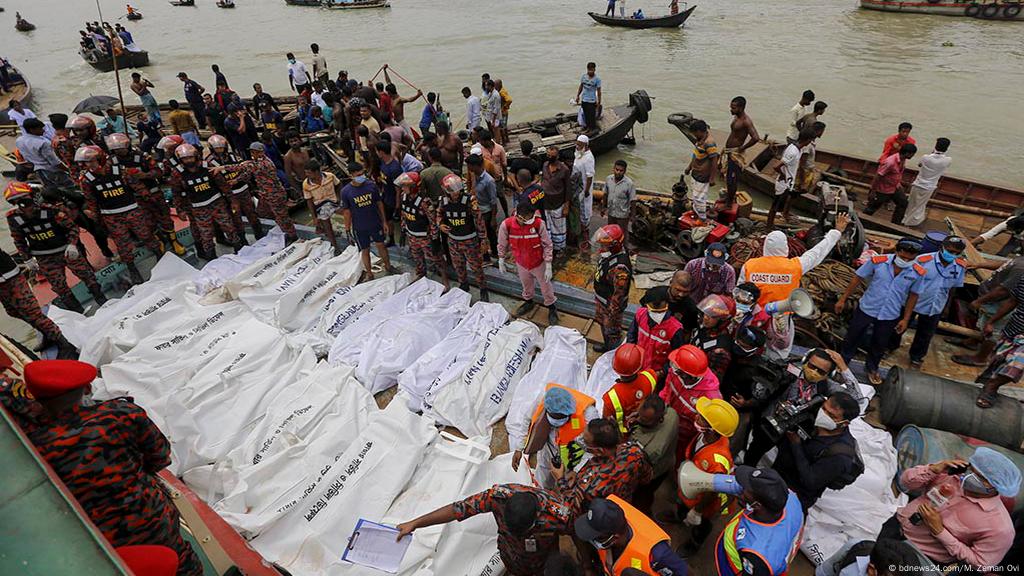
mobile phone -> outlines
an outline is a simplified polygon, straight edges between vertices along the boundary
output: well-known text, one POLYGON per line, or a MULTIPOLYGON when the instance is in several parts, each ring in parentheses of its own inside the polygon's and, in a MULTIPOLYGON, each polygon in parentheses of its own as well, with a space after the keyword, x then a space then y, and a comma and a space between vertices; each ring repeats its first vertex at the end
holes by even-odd
POLYGON ((969 471, 970 465, 968 464, 961 464, 954 466, 950 466, 947 471, 947 473, 952 475, 959 474, 969 471))
POLYGON ((920 512, 916 512, 910 516, 909 520, 913 525, 918 526, 923 522, 923 518, 920 512))

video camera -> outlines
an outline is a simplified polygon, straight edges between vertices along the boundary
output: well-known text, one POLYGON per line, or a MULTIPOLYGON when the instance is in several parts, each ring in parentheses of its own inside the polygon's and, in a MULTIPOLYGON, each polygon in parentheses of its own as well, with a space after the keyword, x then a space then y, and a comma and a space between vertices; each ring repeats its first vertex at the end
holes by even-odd
POLYGON ((811 438, 803 428, 805 423, 814 421, 818 408, 825 402, 826 398, 820 395, 815 395, 810 400, 803 402, 784 401, 780 403, 774 413, 766 417, 762 424, 764 430, 774 445, 779 442, 786 433, 791 431, 795 432, 804 440, 811 438))

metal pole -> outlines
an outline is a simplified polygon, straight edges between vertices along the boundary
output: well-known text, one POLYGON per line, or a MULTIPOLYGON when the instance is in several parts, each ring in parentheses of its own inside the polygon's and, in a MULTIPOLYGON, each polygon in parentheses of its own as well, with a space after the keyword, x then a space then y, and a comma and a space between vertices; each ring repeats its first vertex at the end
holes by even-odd
MULTIPOLYGON (((110 40, 110 47, 113 66, 122 116, 122 120, 124 124, 124 131, 125 135, 130 137, 128 129, 128 122, 125 104, 123 98, 123 93, 120 81, 119 71, 117 59, 117 55, 114 50, 114 46, 113 37, 110 40)), ((96 5, 100 21, 101 28, 105 21, 102 15, 102 11, 100 5, 100 0, 96 0, 96 5)), ((115 32, 111 31, 112 35, 115 32)))

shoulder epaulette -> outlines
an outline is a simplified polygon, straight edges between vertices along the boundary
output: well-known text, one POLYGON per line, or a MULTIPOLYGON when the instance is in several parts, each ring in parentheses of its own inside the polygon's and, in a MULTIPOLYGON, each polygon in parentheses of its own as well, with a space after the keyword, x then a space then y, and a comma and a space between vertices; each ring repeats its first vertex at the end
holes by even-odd
POLYGON ((934 259, 934 254, 928 254, 917 257, 917 262, 924 263, 926 263, 934 259))
POLYGON ((914 270, 920 275, 923 276, 927 274, 927 270, 923 267, 916 263, 913 266, 914 270))
POLYGON ((876 264, 880 264, 885 262, 888 261, 888 256, 883 255, 879 255, 871 258, 871 262, 876 264))
POLYGON ((964 259, 962 258, 958 258, 954 260, 956 263, 965 268, 968 266, 968 262, 964 259))

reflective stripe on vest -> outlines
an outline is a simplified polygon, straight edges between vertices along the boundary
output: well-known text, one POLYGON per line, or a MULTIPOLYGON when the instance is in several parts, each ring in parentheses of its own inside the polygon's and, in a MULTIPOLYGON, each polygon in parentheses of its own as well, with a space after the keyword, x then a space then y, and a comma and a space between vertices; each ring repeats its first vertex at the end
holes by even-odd
POLYGON ((744 511, 738 512, 723 530, 716 545, 716 564, 719 574, 733 574, 738 575, 744 572, 741 551, 746 550, 760 557, 773 575, 784 576, 788 571, 788 566, 799 549, 803 528, 803 515, 799 499, 790 490, 783 514, 778 520, 770 524, 762 523, 747 517, 744 511))
POLYGON ((448 235, 451 240, 466 240, 477 238, 478 234, 475 221, 471 208, 471 203, 464 193, 458 202, 452 200, 446 196, 442 202, 442 212, 446 223, 450 228, 448 235))
POLYGON ((112 175, 97 176, 89 171, 85 171, 85 177, 91 184, 96 195, 96 201, 101 215, 113 215, 128 212, 138 207, 132 190, 128 188, 120 177, 120 168, 114 164, 111 168, 112 175))
MULTIPOLYGON (((222 173, 231 188, 232 195, 239 194, 249 190, 249 184, 247 179, 240 179, 241 170, 235 170, 222 173)), ((222 162, 219 158, 212 154, 207 157, 207 162, 214 167, 241 163, 242 159, 229 152, 226 158, 226 162, 222 162)))
POLYGON ((661 370, 667 361, 668 355, 671 351, 671 342, 677 332, 683 328, 681 323, 673 315, 667 315, 653 330, 647 327, 650 321, 649 313, 646 307, 640 307, 637 311, 635 320, 638 326, 637 345, 644 350, 644 367, 657 371, 661 370))
POLYGON ((429 232, 429 221, 420 208, 424 197, 418 196, 413 201, 408 198, 403 198, 401 207, 406 226, 406 230, 409 235, 419 237, 426 237, 429 232))
POLYGON ((5 282, 17 276, 21 272, 17 267, 1 275, 0 276, 0 282, 5 282))
POLYGON ((62 253, 68 245, 66 232, 56 224, 56 213, 49 209, 40 209, 35 217, 30 221, 20 214, 11 215, 10 219, 13 223, 24 236, 27 241, 30 254, 34 256, 44 256, 62 253))
POLYGON ((758 302, 763 306, 768 303, 786 299, 794 289, 799 287, 802 276, 802 267, 799 258, 790 258, 778 256, 764 256, 748 260, 744 266, 746 280, 756 284, 762 292, 758 302))
MULTIPOLYGON (((625 434, 629 432, 625 424, 625 410, 623 404, 620 399, 616 387, 621 383, 616 383, 608 393, 609 400, 612 404, 615 412, 615 417, 621 433, 625 434)), ((638 378, 642 377, 646 379, 650 385, 650 391, 642 395, 645 397, 653 393, 657 383, 655 376, 645 369, 638 374, 638 378)))
POLYGON ((613 494, 608 496, 608 500, 615 503, 623 510, 625 518, 633 535, 626 544, 620 556, 615 561, 609 573, 608 568, 608 558, 609 550, 597 550, 607 576, 619 576, 628 568, 633 568, 647 574, 656 574, 650 560, 652 548, 661 542, 670 541, 669 535, 651 519, 619 497, 613 494))
MULTIPOLYGON (((571 470, 582 457, 582 451, 574 441, 582 434, 586 422, 585 417, 585 410, 596 403, 594 399, 576 390, 554 383, 549 383, 545 389, 545 393, 553 387, 557 387, 567 390, 575 399, 575 410, 567 423, 557 429, 556 441, 563 464, 566 470, 571 470), (570 451, 570 445, 575 446, 574 450, 570 451)), ((525 439, 528 445, 534 428, 539 419, 545 416, 543 395, 532 417, 530 426, 525 439)))

